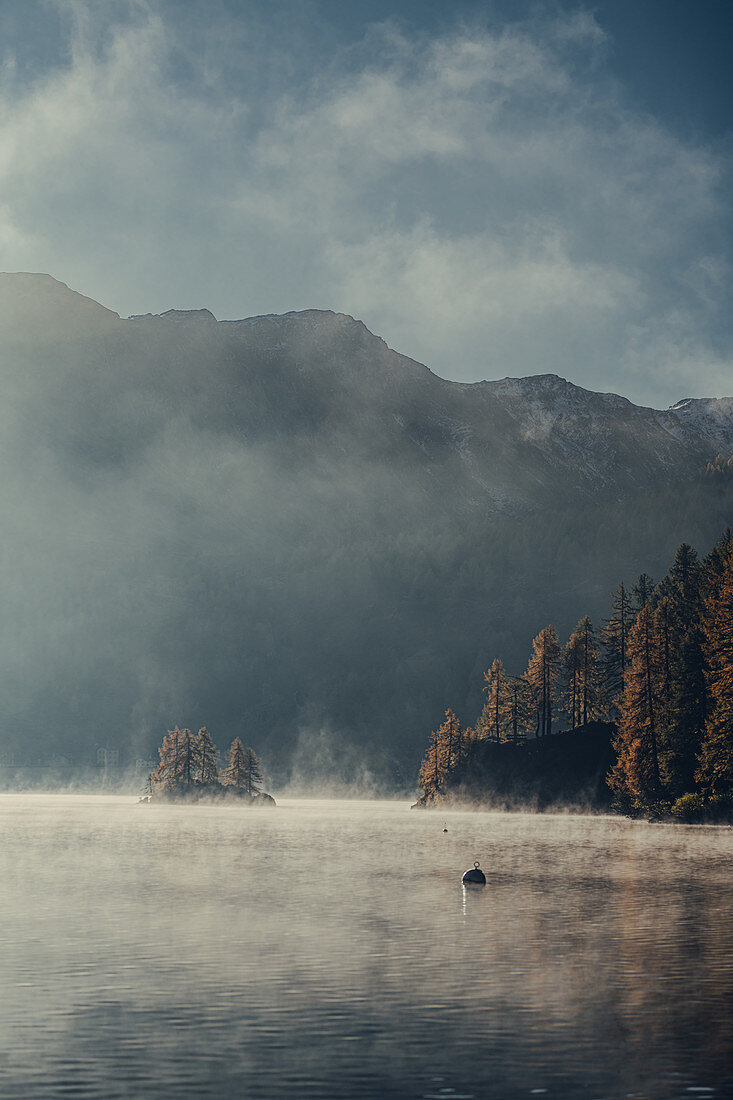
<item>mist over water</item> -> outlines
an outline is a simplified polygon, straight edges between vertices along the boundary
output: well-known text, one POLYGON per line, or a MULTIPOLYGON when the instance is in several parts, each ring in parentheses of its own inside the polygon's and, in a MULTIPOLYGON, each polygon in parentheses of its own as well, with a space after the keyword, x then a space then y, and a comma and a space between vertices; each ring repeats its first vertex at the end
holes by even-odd
POLYGON ((496 655, 515 673, 525 668, 532 637, 550 621, 564 637, 581 616, 608 617, 611 592, 643 569, 659 579, 683 538, 705 554, 731 517, 733 481, 703 478, 708 459, 733 452, 733 412, 729 400, 671 413, 637 408, 612 395, 594 394, 550 375, 467 386, 446 381, 398 353, 350 316, 317 310, 220 323, 204 310, 125 320, 48 276, 0 273, 0 425, 4 462, 0 506, 4 519, 0 592, 6 629, 0 648, 0 692, 5 714, 0 741, 0 787, 28 785, 33 768, 93 768, 100 748, 118 752, 121 766, 153 758, 166 729, 207 727, 222 750, 238 735, 257 752, 274 784, 321 775, 363 785, 368 774, 385 791, 413 785, 428 736, 449 705, 469 725, 482 710, 482 674, 496 655))
POLYGON ((624 1097, 730 1096, 733 1088, 733 1043, 726 1014, 733 996, 733 890, 729 873, 733 842, 728 830, 654 827, 625 820, 479 813, 410 813, 406 803, 286 800, 272 811, 219 806, 145 806, 119 796, 2 795, 0 864, 5 900, 0 919, 2 973, 0 1096, 15 1097, 413 1097, 417 1098, 624 1097), (476 858, 488 872, 487 888, 467 891, 460 875, 476 858))

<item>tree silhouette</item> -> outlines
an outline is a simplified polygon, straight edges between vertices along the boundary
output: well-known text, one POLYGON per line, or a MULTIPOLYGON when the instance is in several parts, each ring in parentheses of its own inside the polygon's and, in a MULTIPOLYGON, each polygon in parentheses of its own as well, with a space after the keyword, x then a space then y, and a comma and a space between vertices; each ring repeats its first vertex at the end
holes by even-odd
POLYGON ((433 732, 419 772, 418 782, 426 794, 437 794, 441 792, 447 777, 462 757, 464 745, 462 729, 454 713, 449 708, 445 713, 445 720, 437 730, 433 732))
MULTIPOLYGON (((490 756, 480 742, 518 742, 533 723, 537 739, 551 734, 555 704, 561 701, 574 731, 617 710, 613 743, 617 758, 606 779, 618 797, 617 806, 697 820, 712 807, 718 816, 722 805, 733 815, 733 532, 727 528, 702 563, 692 546, 682 543, 666 576, 655 586, 648 574, 642 573, 633 589, 634 602, 622 582, 613 597, 612 613, 603 630, 605 657, 602 665, 592 623, 585 615, 574 629, 562 654, 554 626, 545 627, 535 638, 525 678, 510 676, 497 656, 484 676, 487 698, 475 728, 462 731, 453 711, 447 710, 443 724, 432 735, 420 772, 420 783, 426 794, 449 794, 452 773, 462 759, 468 762, 460 771, 464 783, 475 760, 481 775, 490 756), (561 675, 562 695, 558 700, 558 680, 561 675)), ((506 775, 546 751, 538 746, 516 755, 499 750, 506 775)), ((558 745, 559 754, 580 749, 580 741, 573 737, 558 745)), ((589 746, 604 733, 594 730, 589 746)))
POLYGON ((498 743, 505 738, 505 727, 509 712, 510 700, 508 681, 501 658, 495 658, 490 668, 484 675, 485 685, 484 690, 487 694, 487 700, 482 712, 479 722, 483 737, 498 743))
POLYGON ((423 790, 425 795, 434 795, 439 793, 445 776, 445 770, 441 756, 441 746, 438 736, 438 730, 431 733, 427 749, 422 761, 418 776, 418 784, 423 790))
POLYGON ((711 707, 702 742, 696 779, 709 792, 714 795, 728 793, 733 789, 733 548, 729 548, 707 601, 704 622, 705 652, 708 670, 707 676, 711 707))
POLYGON ((185 737, 191 734, 189 730, 180 731, 176 726, 175 729, 167 732, 158 751, 160 760, 158 765, 151 774, 151 783, 154 789, 161 791, 170 790, 176 787, 183 775, 183 760, 182 747, 185 737))
POLYGON ((218 782, 218 773, 217 762, 218 752, 206 727, 202 727, 197 733, 194 744, 194 752, 197 768, 197 780, 203 784, 210 784, 218 782))
POLYGON ((611 616, 605 623, 601 635, 604 651, 603 665, 605 677, 605 690, 610 699, 617 704, 624 689, 624 676, 628 661, 628 639, 629 631, 635 620, 638 610, 633 603, 631 597, 622 580, 612 598, 611 616))
POLYGON ((236 788, 243 788, 245 780, 245 753, 244 746, 238 736, 232 743, 228 751, 227 758, 228 763, 226 768, 221 772, 221 782, 236 788))
POLYGON ((696 551, 684 542, 678 549, 664 585, 670 643, 668 708, 665 752, 663 756, 663 777, 673 792, 678 795, 693 789, 695 773, 708 713, 708 694, 702 623, 703 570, 696 551))
POLYGON ((228 765, 222 774, 222 782, 246 793, 251 796, 262 793, 257 785, 263 781, 263 777, 257 756, 251 748, 245 748, 238 736, 231 744, 228 754, 228 765))
POLYGON ((579 701, 580 724, 584 726, 589 722, 607 713, 607 699, 602 680, 599 649, 596 640, 594 628, 590 618, 586 615, 578 623, 575 633, 579 635, 580 643, 580 658, 579 701))
POLYGON ((444 747, 444 758, 447 771, 452 771, 461 758, 463 750, 462 728, 455 715, 450 708, 445 711, 445 719, 438 732, 438 736, 444 747))
POLYGON ((641 573, 638 578, 632 589, 632 594, 637 614, 644 607, 654 602, 655 583, 650 575, 646 573, 641 573))
POLYGON ((509 675, 508 680, 509 701, 508 716, 509 739, 516 745, 524 739, 524 735, 528 718, 528 684, 524 678, 509 675))
POLYGON ((184 729, 180 735, 178 743, 179 761, 179 776, 178 781, 190 786, 193 781, 193 772, 196 761, 196 756, 194 743, 189 729, 184 729))
POLYGON ((563 704, 571 720, 571 729, 584 725, 607 711, 606 693, 603 689, 599 653, 592 621, 585 615, 578 623, 565 648, 562 661, 561 672, 565 688, 563 704))
POLYGON ((719 594, 721 581, 726 572, 730 554, 733 549, 733 532, 729 526, 723 532, 716 542, 713 548, 704 560, 700 583, 702 596, 706 601, 717 598, 719 594))
POLYGON ((536 636, 532 644, 532 652, 525 677, 529 686, 536 716, 536 736, 541 737, 551 734, 554 700, 554 694, 561 652, 557 634, 553 626, 549 625, 536 636))
POLYGON ((244 749, 243 772, 243 781, 242 788, 248 795, 253 796, 261 793, 261 789, 256 785, 263 782, 263 777, 257 756, 251 748, 244 749))
POLYGON ((660 792, 658 700, 663 681, 663 667, 658 616, 650 606, 646 604, 641 610, 629 638, 629 666, 626 673, 626 689, 622 706, 618 734, 614 743, 617 754, 617 760, 609 775, 609 782, 613 790, 630 800, 634 807, 643 808, 654 802, 660 792))

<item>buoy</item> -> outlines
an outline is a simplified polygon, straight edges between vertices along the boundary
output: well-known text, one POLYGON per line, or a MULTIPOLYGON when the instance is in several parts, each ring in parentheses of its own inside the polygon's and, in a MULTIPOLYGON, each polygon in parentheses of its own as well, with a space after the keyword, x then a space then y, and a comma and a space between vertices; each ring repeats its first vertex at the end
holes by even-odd
POLYGON ((444 825, 443 832, 446 833, 448 832, 447 826, 445 822, 444 821, 444 825))
POLYGON ((475 861, 474 866, 466 871, 463 875, 462 880, 463 884, 478 885, 486 885, 486 879, 484 873, 480 868, 479 861, 475 861))

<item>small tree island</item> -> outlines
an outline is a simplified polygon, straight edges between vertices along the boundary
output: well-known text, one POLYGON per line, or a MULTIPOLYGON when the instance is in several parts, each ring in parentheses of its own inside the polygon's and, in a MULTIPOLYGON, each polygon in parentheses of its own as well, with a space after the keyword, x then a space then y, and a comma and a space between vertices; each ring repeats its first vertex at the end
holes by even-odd
POLYGON ((159 749, 160 762, 150 777, 150 799, 154 801, 206 801, 235 800, 252 805, 275 805, 275 800, 260 788, 263 778, 258 758, 252 749, 244 747, 239 737, 235 738, 229 749, 227 766, 220 773, 218 767, 218 751, 206 727, 202 727, 194 736, 189 729, 176 729, 167 732, 159 749))

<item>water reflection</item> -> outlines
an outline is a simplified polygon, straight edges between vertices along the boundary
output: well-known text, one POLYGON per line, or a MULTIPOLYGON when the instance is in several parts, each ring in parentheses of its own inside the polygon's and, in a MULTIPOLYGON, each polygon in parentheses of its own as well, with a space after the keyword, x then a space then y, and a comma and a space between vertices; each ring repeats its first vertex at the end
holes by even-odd
POLYGON ((733 991, 730 859, 733 844, 727 830, 666 829, 613 820, 451 813, 445 835, 442 818, 411 812, 402 804, 286 802, 270 813, 231 807, 138 807, 123 799, 0 797, 0 866, 6 901, 0 917, 0 951, 5 995, 0 1007, 0 1096, 121 1096, 377 1097, 589 1097, 733 1095, 729 1018, 733 991), (460 876, 476 857, 488 874, 486 888, 465 888, 460 876))

